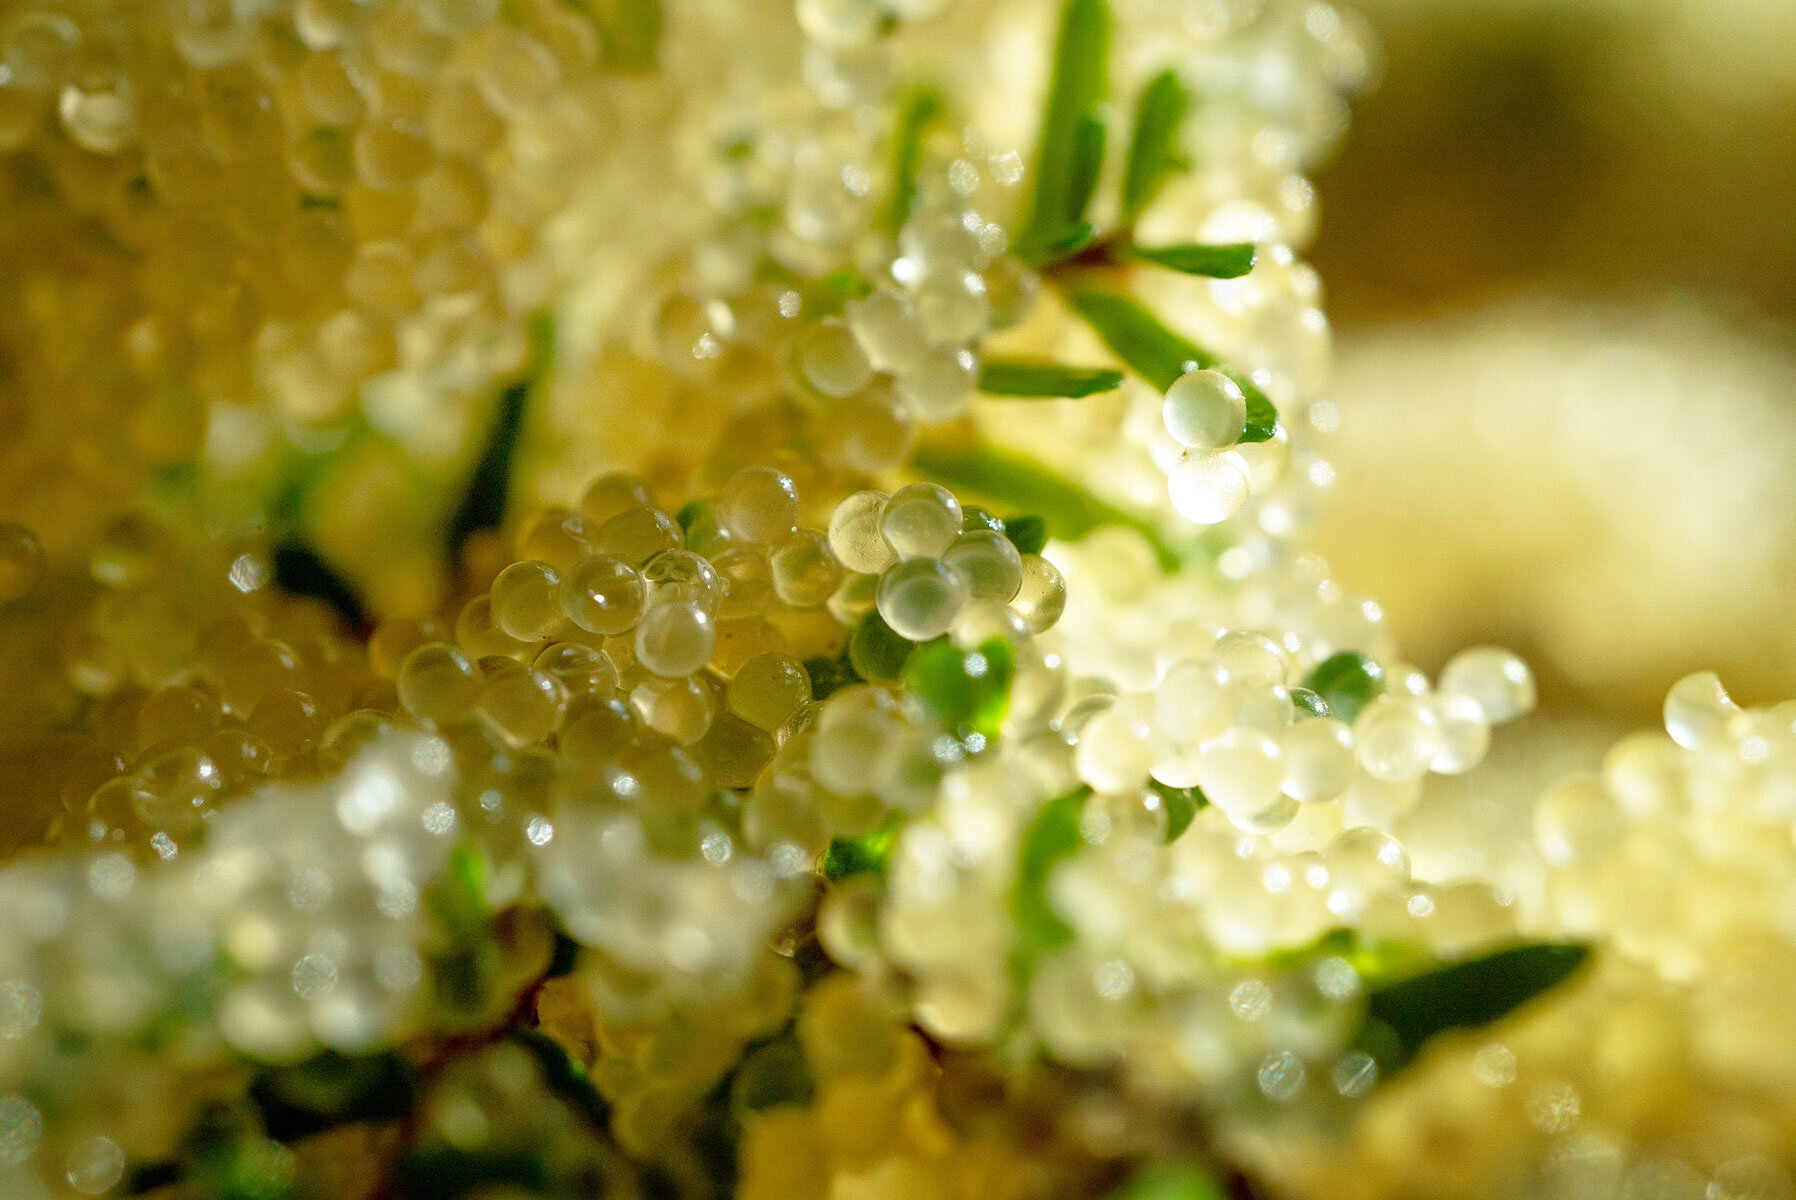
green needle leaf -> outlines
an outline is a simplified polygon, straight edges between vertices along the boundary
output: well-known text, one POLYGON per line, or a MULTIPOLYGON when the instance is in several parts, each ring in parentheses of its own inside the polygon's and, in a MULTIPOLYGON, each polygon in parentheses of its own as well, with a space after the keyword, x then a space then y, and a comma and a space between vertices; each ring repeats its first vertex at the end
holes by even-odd
POLYGON ((1253 243, 1233 243, 1229 244, 1187 244, 1162 247, 1135 247, 1130 251, 1134 257, 1186 274, 1225 279, 1237 278, 1251 272, 1257 260, 1257 250, 1253 243))
POLYGON ((1194 369, 1217 369, 1241 387, 1247 402, 1247 426, 1240 441, 1244 443, 1264 442, 1275 435, 1278 419, 1275 406, 1246 374, 1224 366, 1218 357, 1167 327, 1138 301, 1126 295, 1097 288, 1069 289, 1067 302, 1132 370, 1163 393, 1181 376, 1194 369))
POLYGON ((1027 980, 1038 958, 1071 940, 1074 932, 1050 905, 1047 894, 1047 881, 1053 869, 1085 844, 1079 825, 1085 802, 1092 790, 1082 786, 1045 804, 1023 834, 1010 905, 1017 930, 1011 960, 1013 973, 1019 981, 1027 980))
POLYGON ((1015 655, 1010 643, 995 637, 982 643, 975 651, 964 652, 947 639, 925 644, 909 657, 903 669, 903 684, 912 702, 922 713, 946 726, 957 738, 977 734, 989 741, 997 736, 1009 706, 1010 689, 1015 673, 1015 655))
POLYGON ((603 65, 611 70, 631 72, 650 71, 656 67, 658 48, 664 25, 662 0, 570 0, 573 6, 587 15, 598 34, 603 65))
POLYGON ((1325 705, 1325 712, 1350 725, 1369 702, 1386 689, 1385 672, 1377 662, 1358 652, 1344 651, 1332 656, 1317 665, 1305 681, 1304 687, 1321 698, 1325 705))
POLYGON ((1208 805, 1208 799, 1199 787, 1175 788, 1155 780, 1150 780, 1149 786, 1160 798, 1167 817, 1165 841, 1169 843, 1177 839, 1190 825, 1199 809, 1208 805))
POLYGON ((992 394, 1023 397, 1046 397, 1079 398, 1116 389, 1124 382, 1122 373, 1106 368, 1071 367, 1052 363, 1015 360, 988 360, 983 365, 979 381, 980 390, 992 394))
POLYGON ((1120 526, 1135 530, 1151 545, 1162 569, 1175 572, 1186 558, 1153 522, 1096 497, 1080 485, 1029 458, 1006 452, 976 440, 956 445, 925 444, 914 453, 910 464, 918 473, 964 495, 972 495, 1041 516, 1048 536, 1074 541, 1101 527, 1120 526))
POLYGON ((824 878, 831 882, 838 882, 853 875, 865 873, 883 876, 889 863, 902 822, 898 814, 893 814, 877 829, 860 837, 832 839, 824 854, 820 869, 824 878))
POLYGON ((1362 1041, 1387 1072, 1411 1060, 1429 1038, 1448 1029, 1481 1027, 1497 1021, 1572 976, 1590 957, 1589 946, 1572 943, 1529 943, 1443 966, 1372 990, 1368 995, 1367 1028, 1362 1041))
POLYGON ((1021 554, 1040 554, 1045 547, 1048 536, 1047 522, 1041 517, 1032 513, 1003 519, 1001 530, 1021 554))
POLYGON ((521 378, 501 393, 482 454, 474 466, 461 501, 450 516, 445 527, 446 547, 452 564, 459 567, 464 544, 472 533, 502 525, 509 500, 514 463, 520 443, 528 405, 539 381, 547 376, 555 355, 555 324, 551 315, 539 315, 532 328, 532 354, 521 378))
POLYGON ((893 681, 899 678, 909 657, 916 648, 916 644, 904 638, 890 627, 876 610, 868 610, 849 636, 849 662, 855 672, 867 682, 893 681))
POLYGON ((1195 1165, 1179 1163, 1168 1163, 1142 1168, 1114 1195, 1113 1200, 1223 1200, 1225 1194, 1208 1172, 1195 1165))
POLYGON ((1111 21, 1106 0, 1068 0, 1063 8, 1038 148, 1034 192, 1030 211, 1016 242, 1017 253, 1027 261, 1040 262, 1068 228, 1079 224, 1084 218, 1101 167, 1111 21))
POLYGON ((1122 220, 1125 227, 1131 226, 1151 201, 1168 176, 1190 166, 1178 146, 1180 129, 1189 104, 1188 94, 1174 71, 1168 70, 1156 76, 1144 89, 1138 101, 1122 192, 1122 220))
POLYGON ((943 114, 945 107, 940 93, 930 86, 911 88, 902 100, 894 131, 892 168, 893 192, 885 216, 885 229, 895 236, 909 218, 917 191, 917 178, 922 156, 923 140, 929 129, 943 114))

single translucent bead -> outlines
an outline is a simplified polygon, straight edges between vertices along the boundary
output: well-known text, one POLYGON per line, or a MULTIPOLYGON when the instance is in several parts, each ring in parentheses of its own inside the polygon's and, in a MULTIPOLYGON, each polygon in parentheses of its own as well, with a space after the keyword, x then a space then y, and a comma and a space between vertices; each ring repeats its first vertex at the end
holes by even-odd
POLYGON ((1143 705, 1125 699, 1114 704, 1087 722, 1080 731, 1075 749, 1075 766, 1081 779, 1098 792, 1121 793, 1144 787, 1157 755, 1156 739, 1143 705))
POLYGON ((624 472, 611 472, 598 477, 591 482, 583 495, 580 507, 596 526, 602 526, 614 517, 633 509, 654 507, 653 501, 645 484, 637 476, 624 472))
POLYGON ((883 9, 877 0, 797 0, 796 9, 799 26, 807 36, 822 45, 833 48, 849 48, 870 43, 877 35, 884 17, 883 9))
POLYGON ((517 551, 520 558, 545 562, 562 575, 594 551, 598 527, 589 517, 582 513, 556 506, 545 510, 529 522, 517 542, 517 551))
POLYGON ((1174 664, 1167 672, 1155 692, 1158 720, 1167 734, 1181 742, 1194 743, 1206 741, 1221 734, 1235 721, 1240 695, 1229 687, 1226 674, 1211 662, 1187 659, 1174 664))
POLYGON ((891 291, 880 291, 848 304, 846 314, 849 327, 877 370, 891 372, 905 370, 918 361, 928 350, 915 314, 903 298, 891 291))
POLYGON ((1439 748, 1430 765, 1430 769, 1437 774, 1452 775, 1464 773, 1481 763, 1490 749, 1491 729, 1481 705, 1470 697, 1458 693, 1444 692, 1428 698, 1428 702, 1434 711, 1439 731, 1439 748))
POLYGON ((725 588, 717 569, 710 560, 683 548, 659 552, 644 564, 640 575, 647 591, 646 602, 651 607, 675 601, 686 601, 696 604, 709 615, 716 616, 725 588))
POLYGON ((552 734, 560 724, 566 710, 568 695, 561 682, 548 672, 507 662, 486 677, 477 707, 492 729, 515 749, 531 745, 552 734))
POLYGON ((949 421, 965 413, 975 393, 978 365, 976 357, 970 350, 936 346, 903 367, 895 377, 898 396, 920 420, 932 423, 949 421))
POLYGON ((121 1147, 114 1141, 104 1136, 91 1136, 75 1142, 67 1152, 65 1177, 69 1186, 78 1193, 88 1196, 99 1196, 111 1190, 122 1178, 126 1164, 126 1157, 121 1147))
POLYGON ((1067 596, 1066 582, 1059 569, 1041 555, 1024 555, 1022 559, 1022 581, 1012 605, 1022 617, 1030 633, 1040 634, 1053 627, 1065 611, 1067 596))
POLYGON ((549 645, 531 663, 535 669, 548 674, 560 682, 571 698, 586 695, 605 695, 617 690, 619 679, 615 666, 602 650, 579 643, 563 642, 549 645))
POLYGON ((1219 371, 1204 369, 1189 372, 1176 380, 1166 394, 1162 407, 1162 416, 1167 431, 1175 442, 1189 449, 1221 449, 1233 446, 1240 440, 1246 425, 1245 395, 1235 382, 1219 371))
POLYGON ((1234 631, 1223 634, 1216 642, 1212 651, 1212 659, 1233 681, 1270 686, 1284 684, 1289 668, 1289 657, 1278 643, 1263 634, 1244 631, 1234 631))
POLYGON ((1728 695, 1715 672, 1701 672, 1684 677, 1671 688, 1663 705, 1665 728, 1675 742, 1687 749, 1696 749, 1706 744, 1717 743, 1726 736, 1728 723, 1739 710, 1728 695))
POLYGON ((812 690, 809 675, 797 660, 786 654, 774 652, 757 655, 742 666, 729 684, 727 699, 730 712, 758 728, 771 733, 785 728, 811 698, 812 690))
POLYGON ((719 516, 724 526, 732 536, 760 545, 776 544, 792 533, 797 526, 799 501, 795 485, 789 476, 771 467, 753 466, 739 471, 726 483, 719 504, 719 516))
POLYGON ((790 536, 775 549, 769 560, 773 588, 781 601, 795 608, 815 608, 823 606, 842 581, 843 570, 832 551, 825 536, 815 531, 801 529, 790 536))
POLYGON ((1372 900, 1406 886, 1410 879, 1409 859, 1401 844, 1387 834, 1369 825, 1345 830, 1324 851, 1323 862, 1328 872, 1328 891, 1325 903, 1332 914, 1343 919, 1356 919, 1372 900))
POLYGON ((847 570, 860 574, 878 574, 897 557, 880 530, 888 497, 879 492, 868 490, 852 494, 838 504, 831 516, 828 532, 829 545, 838 560, 847 570))
POLYGON ((490 594, 494 621, 505 634, 522 642, 538 642, 553 636, 563 627, 566 619, 560 603, 562 581, 554 569, 541 562, 525 561, 512 564, 500 573, 493 583, 490 594))
POLYGON ((853 626, 869 611, 874 608, 880 576, 875 574, 848 574, 829 599, 827 606, 830 615, 839 623, 846 626, 853 626))
POLYGON ((648 676, 631 691, 630 704, 649 728, 683 746, 695 743, 708 731, 716 714, 716 706, 711 690, 701 679, 693 677, 665 678, 648 676))
POLYGON ((683 532, 672 516, 655 507, 635 507, 626 510, 607 520, 599 529, 596 546, 601 552, 621 559, 638 567, 659 552, 679 547, 683 542, 683 532))
POLYGON ((518 30, 500 25, 482 31, 472 40, 477 46, 476 79, 484 97, 496 112, 515 120, 527 116, 531 109, 549 99, 560 80, 560 68, 552 53, 542 43, 518 30))
POLYGON ((136 90, 130 77, 118 70, 96 65, 77 71, 75 78, 62 89, 59 99, 59 113, 70 138, 83 148, 97 154, 113 154, 131 144, 137 138, 138 114, 136 90))
POLYGON ((1217 524, 1235 515, 1245 505, 1250 489, 1250 471, 1245 461, 1236 450, 1186 451, 1174 465, 1168 477, 1168 494, 1174 509, 1186 519, 1201 525, 1217 524))
POLYGON ((1332 800, 1344 793, 1352 781, 1356 766, 1352 732, 1345 724, 1331 718, 1316 718, 1297 723, 1285 732, 1281 743, 1285 772, 1282 788, 1285 794, 1305 805, 1332 800))
POLYGON ((1440 749, 1440 734, 1435 714, 1426 703, 1415 698, 1386 693, 1372 700, 1357 718, 1354 729, 1359 762, 1373 778, 1389 783, 1399 783, 1417 779, 1426 774, 1433 759, 1440 749))
POLYGON ((888 569, 879 581, 876 603, 880 615, 893 630, 906 639, 917 642, 927 641, 946 633, 971 594, 966 577, 937 558, 914 558, 888 569))
POLYGON ((420 0, 419 12, 425 26, 433 32, 450 36, 461 36, 481 29, 493 21, 499 10, 500 0, 420 0))
POLYGON ((1683 795, 1685 754, 1681 748, 1662 735, 1645 731, 1623 737, 1605 756, 1602 766, 1602 778, 1606 789, 1624 811, 1636 818, 1654 818, 1675 810, 1683 795))
POLYGON ((915 289, 915 304, 920 326, 927 339, 939 346, 963 346, 985 333, 992 313, 983 277, 975 272, 956 267, 926 273, 915 289))
POLYGON ((769 559, 757 550, 741 546, 732 546, 719 553, 714 560, 722 590, 718 614, 721 619, 734 620, 763 614, 774 602, 775 596, 769 559))
POLYGON ((1026 638, 1028 631, 1020 615, 1006 604, 995 600, 975 598, 962 608, 948 631, 956 646, 964 650, 975 650, 986 641, 996 638, 1018 644, 1026 638))
POLYGON ((941 557, 961 532, 963 520, 962 507, 952 493, 934 483, 920 482, 899 489, 885 504, 880 521, 880 532, 901 559, 941 557))
POLYGON ((1496 647, 1477 647, 1462 652, 1453 658, 1441 672, 1439 690, 1468 697, 1479 706, 1488 725, 1502 724, 1526 714, 1534 708, 1536 701, 1536 685, 1531 672, 1524 661, 1509 651, 1496 647))
POLYGON ((914 415, 896 400, 889 387, 881 386, 840 402, 825 416, 826 452, 851 469, 875 474, 897 465, 909 455, 917 440, 917 424, 914 415))
POLYGON ((1594 861, 1620 842, 1626 831, 1626 820, 1595 775, 1577 774, 1556 783, 1545 792, 1535 804, 1533 822, 1535 844, 1545 861, 1553 867, 1566 867, 1594 861))
POLYGON ((23 598, 34 589, 43 572, 44 556, 40 542, 34 533, 23 526, 10 522, 0 521, 0 604, 23 598))
POLYGON ((576 564, 562 581, 560 602, 566 617, 587 632, 610 636, 621 634, 635 627, 642 617, 647 601, 647 586, 639 572, 621 559, 607 555, 593 555, 576 564))
POLYGON ((1004 535, 989 529, 976 529, 959 535, 942 555, 943 562, 967 575, 973 596, 1007 603, 1016 596, 1022 581, 1022 559, 1014 544, 1004 535))
POLYGON ((1279 798, 1285 770, 1278 741, 1258 732, 1241 728, 1231 728, 1219 737, 1205 744, 1200 752, 1198 775, 1205 797, 1232 820, 1250 819, 1271 808, 1279 798))
POLYGON ((665 677, 683 677, 699 671, 710 658, 716 642, 716 627, 710 616, 697 605, 687 601, 655 606, 649 610, 636 630, 635 649, 638 662, 650 671, 665 677))
POLYGON ((465 718, 475 709, 482 682, 482 672, 459 649, 441 642, 422 645, 410 654, 402 665, 396 682, 400 701, 413 718, 423 723, 443 725, 465 718))
POLYGON ((824 396, 839 398, 851 396, 866 388, 873 378, 872 364, 851 331, 840 319, 829 318, 815 326, 804 339, 799 350, 799 366, 805 382, 824 396))

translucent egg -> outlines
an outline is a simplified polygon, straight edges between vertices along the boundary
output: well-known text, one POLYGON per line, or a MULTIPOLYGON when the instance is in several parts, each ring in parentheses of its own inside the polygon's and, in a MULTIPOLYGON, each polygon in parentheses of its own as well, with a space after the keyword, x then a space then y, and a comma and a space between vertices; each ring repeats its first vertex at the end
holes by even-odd
POLYGON ((1666 730, 1679 745, 1691 749, 1718 742, 1725 736, 1729 722, 1739 710, 1725 691, 1717 675, 1709 671, 1685 676, 1668 691, 1663 710, 1666 730))
POLYGON ((401 702, 415 719, 428 724, 444 725, 462 719, 472 713, 478 700, 483 677, 480 669, 457 648, 438 642, 420 646, 405 658, 396 681, 401 702))
POLYGON ((1081 779, 1097 791, 1120 793, 1142 788, 1157 756, 1154 732, 1140 705, 1118 702, 1087 722, 1080 731, 1075 751, 1075 765, 1081 779))
POLYGON ((1004 535, 988 529, 977 529, 961 534, 941 555, 944 562, 967 576, 973 596, 1007 603, 1014 599, 1022 583, 1022 559, 1014 544, 1004 535))
POLYGON ((573 642, 560 642, 544 648, 531 665, 538 671, 546 673, 558 681, 571 698, 587 695, 606 695, 616 690, 619 680, 616 667, 601 649, 573 642))
POLYGON ((647 612, 636 630, 634 642, 637 660, 648 670, 665 677, 683 677, 699 671, 710 658, 716 643, 716 627, 709 615, 695 603, 675 602, 654 607, 647 612))
POLYGON ((1245 397, 1240 387, 1220 371, 1206 369, 1189 372, 1176 380, 1166 394, 1162 407, 1164 426, 1175 442, 1189 449, 1222 449, 1236 445, 1245 430, 1246 418, 1245 397))
POLYGON ((1168 478, 1168 493, 1174 509, 1188 520, 1201 525, 1212 525, 1227 520, 1241 510, 1249 495, 1251 474, 1245 461, 1235 450, 1187 451, 1175 464, 1168 478))
POLYGON ((675 549, 658 553, 644 564, 640 575, 647 592, 646 601, 650 607, 676 601, 687 601, 696 604, 709 615, 716 616, 726 586, 711 561, 688 550, 675 549))
POLYGON ((769 559, 772 585, 780 600, 794 608, 817 608, 825 604, 842 580, 843 570, 824 535, 811 530, 799 530, 778 545, 769 559))
POLYGON ((1511 652, 1495 647, 1477 647, 1462 652, 1454 657, 1440 673, 1439 690, 1468 697, 1479 706, 1488 725, 1502 724, 1517 718, 1532 710, 1536 702, 1536 688, 1532 674, 1525 662, 1511 652))
POLYGON ((634 566, 640 566, 657 553, 679 547, 683 541, 683 532, 672 516, 655 507, 631 507, 605 521, 598 531, 596 546, 600 552, 616 557, 634 566))
POLYGON ((912 484, 900 489, 885 503, 879 525, 881 534, 901 559, 942 557, 961 532, 963 521, 962 507, 952 493, 936 484, 924 482, 912 484))
POLYGON ((19 599, 29 594, 35 587, 44 570, 44 554, 39 540, 31 530, 11 522, 0 521, 0 605, 19 599))
POLYGON ((882 290, 850 303, 845 310, 849 327, 876 370, 891 372, 906 370, 919 361, 928 350, 915 313, 897 293, 882 290))
POLYGON ((588 632, 609 636, 621 634, 635 627, 647 604, 647 584, 635 568, 618 558, 607 555, 593 555, 576 564, 562 581, 559 601, 567 618, 588 632))
POLYGON ((838 398, 851 396, 865 389, 874 376, 872 364, 852 333, 842 321, 831 318, 819 323, 805 338, 799 349, 799 366, 805 382, 824 396, 838 398))
POLYGON ((493 583, 490 594, 494 621, 503 632, 518 641, 535 642, 554 636, 563 626, 566 619, 561 606, 561 579, 554 569, 542 562, 524 561, 513 564, 500 573, 493 583))
POLYGON ((1465 773, 1482 762, 1488 752, 1491 739, 1491 730, 1481 705, 1470 697, 1455 693, 1443 692, 1430 698, 1429 702, 1435 714, 1439 733, 1439 748, 1429 767, 1436 774, 1451 775, 1465 773))
POLYGON ((634 509, 653 507, 653 501, 645 484, 635 475, 625 472, 611 472, 594 479, 587 488, 582 498, 580 507, 596 526, 602 526, 614 517, 634 509))
POLYGON ((482 685, 478 708, 490 727, 515 749, 531 745, 550 735, 557 729, 566 710, 569 695, 560 680, 548 672, 508 663, 486 677, 482 685))
POLYGON ((1200 755, 1198 773, 1201 787, 1211 803, 1231 818, 1250 818, 1270 808, 1279 797, 1285 771, 1278 742, 1258 732, 1232 727, 1219 737, 1205 744, 1200 755))
POLYGON ((1314 718, 1298 722, 1286 732, 1281 743, 1285 772, 1282 788, 1285 794, 1305 805, 1334 799, 1342 794, 1352 781, 1356 766, 1352 730, 1333 718, 1314 718))
POLYGON ((791 534, 797 526, 799 503, 796 487, 790 477, 772 467, 754 466, 738 471, 725 485, 719 504, 719 515, 726 529, 734 536, 755 544, 766 545, 777 544, 791 534))
POLYGON ((1067 599, 1066 581, 1057 567, 1040 555, 1023 555, 1022 560, 1022 580, 1012 605, 1023 619, 1030 633, 1039 635, 1057 624, 1065 610, 1067 599))
POLYGON ((977 359, 970 350, 935 346, 904 366, 895 377, 898 396, 921 421, 934 424, 951 420, 966 413, 975 392, 978 373, 977 359))
POLYGON ((1372 777, 1388 783, 1398 783, 1418 779, 1425 774, 1441 746, 1440 732, 1434 712, 1424 701, 1386 693, 1373 699, 1359 715, 1353 728, 1359 762, 1372 777))
POLYGON ((1197 743, 1218 736, 1234 722, 1239 702, 1238 693, 1229 688, 1226 674, 1211 662, 1187 659, 1174 664, 1163 678, 1155 694, 1159 722, 1168 735, 1182 742, 1197 743))
POLYGON ((881 530, 887 498, 883 493, 869 490, 853 493, 836 506, 830 520, 828 534, 829 545, 839 562, 849 571, 862 574, 877 574, 896 559, 896 554, 881 530))
POLYGON ((1536 800, 1533 817, 1534 842, 1543 858, 1549 865, 1561 868, 1594 861, 1617 845, 1626 833, 1628 823, 1595 775, 1577 774, 1556 783, 1536 800))
POLYGON ((887 624, 902 637, 915 642, 927 641, 947 633, 955 617, 972 595, 967 578, 957 570, 935 558, 913 558, 888 569, 880 579, 876 599, 878 611, 887 624))
POLYGON ((811 681, 803 666, 796 659, 781 653, 765 653, 752 658, 737 671, 728 688, 728 705, 731 712, 758 728, 771 732, 784 728, 811 698, 811 681))

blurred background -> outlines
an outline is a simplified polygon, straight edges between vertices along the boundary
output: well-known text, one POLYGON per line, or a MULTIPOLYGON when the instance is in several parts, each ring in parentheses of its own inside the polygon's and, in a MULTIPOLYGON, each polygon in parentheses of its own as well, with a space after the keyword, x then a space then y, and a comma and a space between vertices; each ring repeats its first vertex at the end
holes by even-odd
POLYGON ((1458 647, 1489 640, 1522 651, 1542 677, 1543 714, 1507 751, 1527 776, 1594 759, 1618 730, 1656 723, 1665 690, 1687 671, 1715 668, 1738 700, 1759 704, 1796 695, 1796 164, 1796 3, 1791 0, 1355 0, 1383 45, 1380 83, 1359 101, 1344 149, 1318 179, 1323 228, 1311 254, 1326 284, 1337 336, 1338 478, 1320 547, 1346 584, 1380 596, 1397 639, 1432 673, 1458 647))

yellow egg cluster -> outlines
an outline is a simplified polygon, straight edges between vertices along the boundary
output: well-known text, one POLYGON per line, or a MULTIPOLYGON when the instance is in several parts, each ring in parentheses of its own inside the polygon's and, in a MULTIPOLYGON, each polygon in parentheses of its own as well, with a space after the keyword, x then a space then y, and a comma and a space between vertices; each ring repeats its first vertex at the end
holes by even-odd
POLYGON ((1333 475, 1319 283, 1298 256, 1315 219, 1305 172, 1333 139, 1369 56, 1351 18, 1325 4, 652 0, 33 0, 0 13, 0 243, 19 280, 1 299, 0 626, 0 912, 0 1195, 831 1197, 1191 1198, 1270 1185, 1294 1195, 1789 1195, 1791 1040, 1777 1009, 1792 971, 1792 713, 1737 709, 1709 676, 1673 689, 1665 724, 1539 800, 1532 874, 1457 872, 1410 820, 1434 777, 1467 775, 1536 699, 1528 666, 1500 648, 1467 649, 1432 679, 1403 659, 1375 601, 1345 591, 1304 539, 1333 475), (1071 227, 1052 228, 1062 107, 1094 186, 1071 227), (1138 103, 1127 161, 1106 170, 1090 139, 1138 103))

